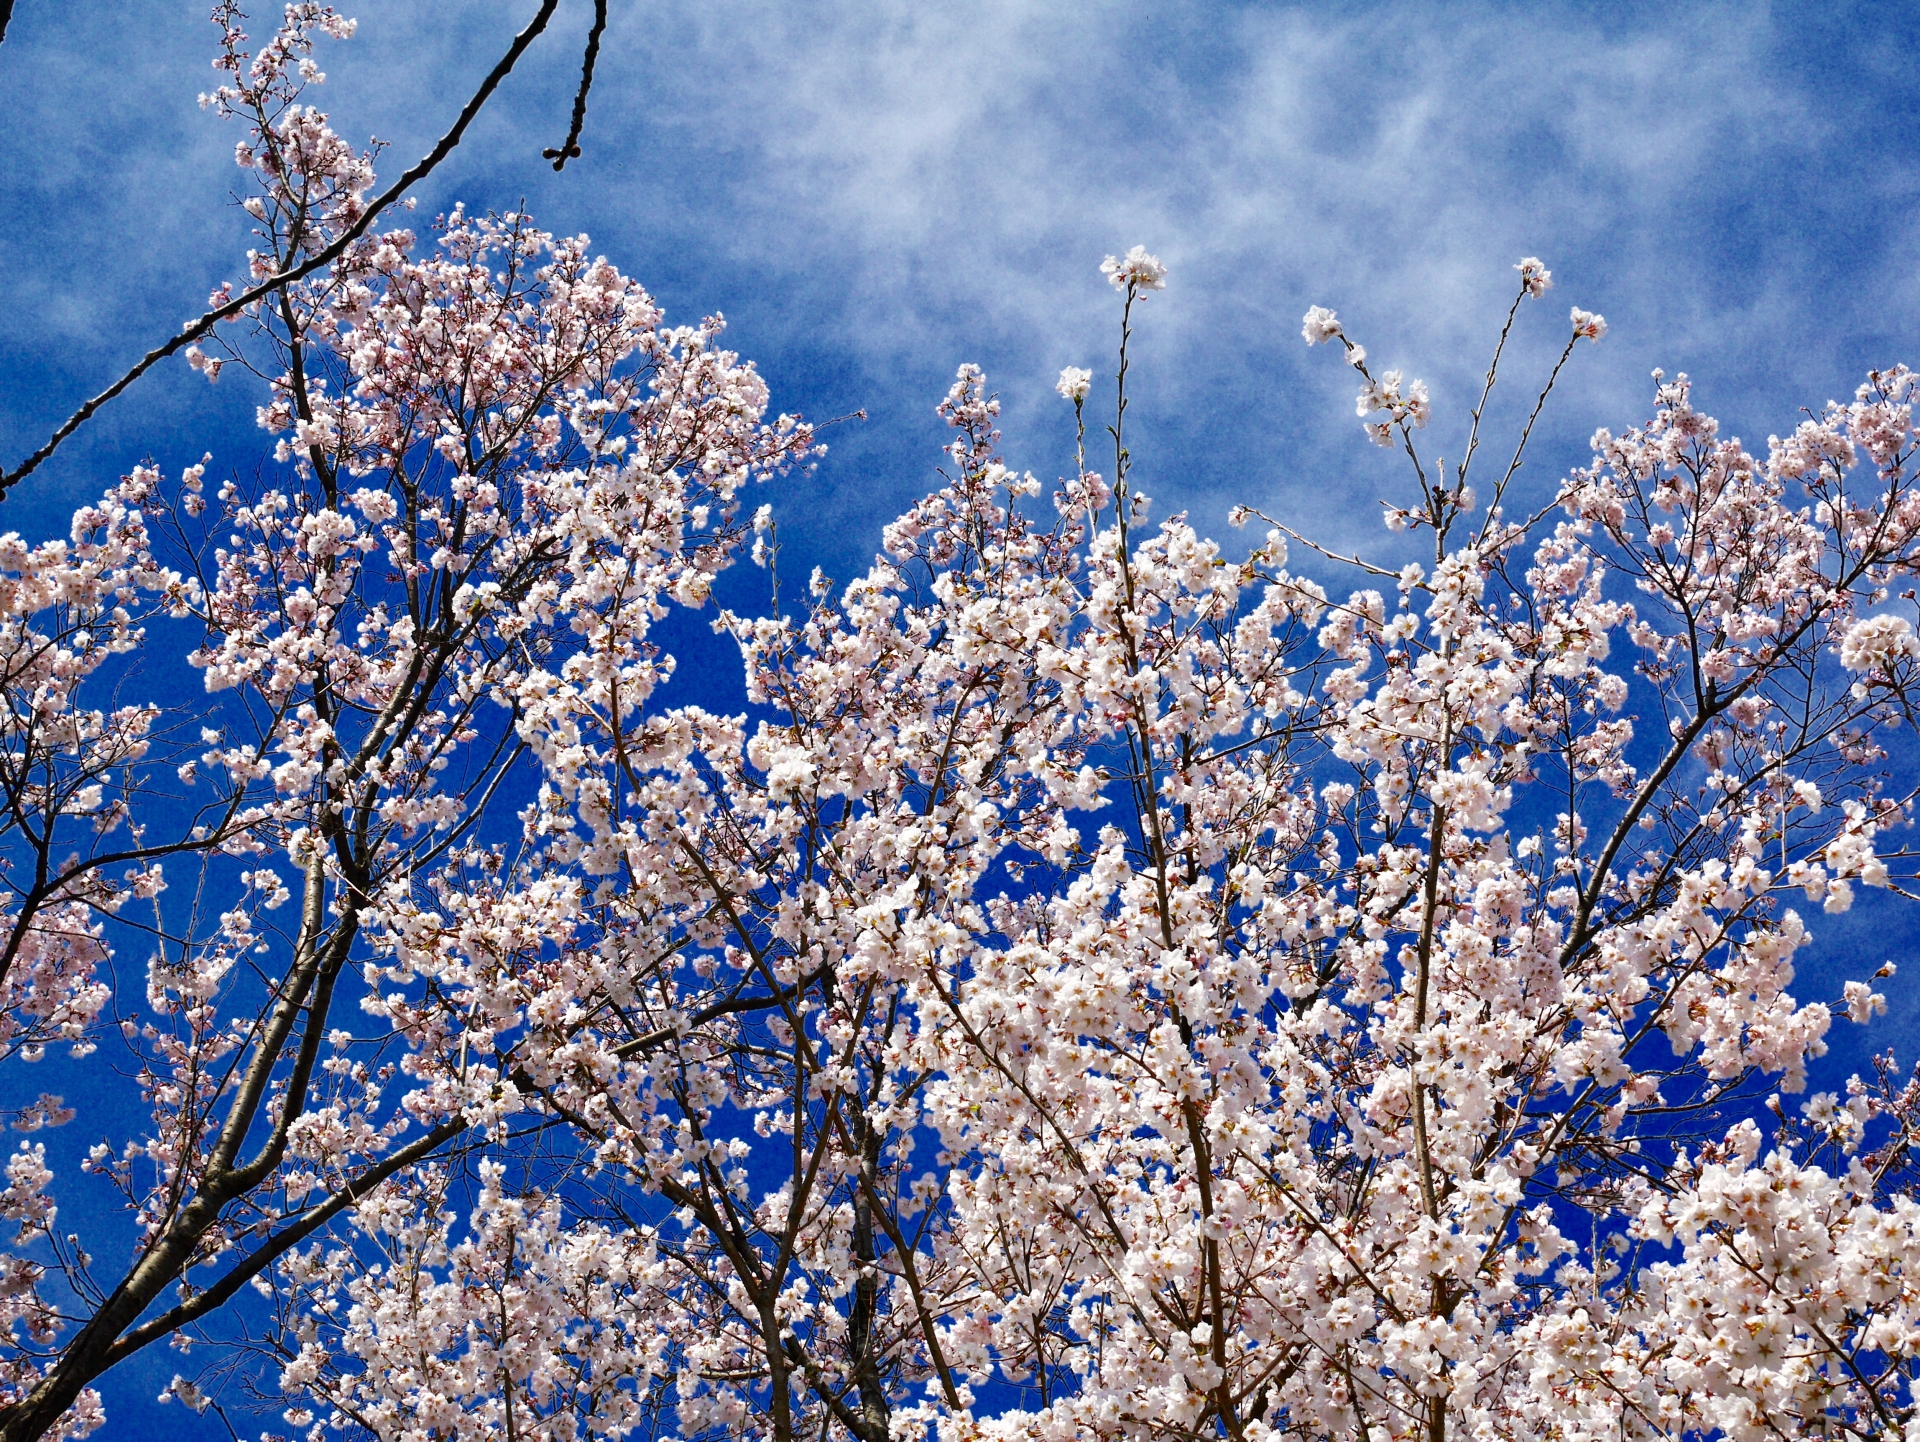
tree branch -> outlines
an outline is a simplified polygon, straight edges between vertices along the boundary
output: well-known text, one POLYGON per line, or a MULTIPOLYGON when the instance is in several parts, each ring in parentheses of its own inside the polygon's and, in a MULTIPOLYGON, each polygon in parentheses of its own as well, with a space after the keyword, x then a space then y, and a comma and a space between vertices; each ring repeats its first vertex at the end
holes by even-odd
POLYGON ((561 147, 542 150, 543 158, 553 161, 553 170, 562 171, 568 159, 579 157, 582 152, 578 142, 585 120, 588 97, 593 84, 595 67, 607 16, 606 0, 595 0, 595 18, 590 30, 584 55, 581 80, 574 102, 569 132, 561 147))

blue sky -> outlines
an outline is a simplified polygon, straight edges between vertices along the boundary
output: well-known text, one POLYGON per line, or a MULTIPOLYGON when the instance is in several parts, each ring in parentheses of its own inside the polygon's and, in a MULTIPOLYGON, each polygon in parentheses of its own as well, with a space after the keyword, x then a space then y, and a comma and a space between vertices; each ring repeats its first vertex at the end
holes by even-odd
MULTIPOLYGON (((1171 0, 776 3, 772 0, 616 0, 580 159, 557 177, 538 157, 563 136, 590 5, 571 1, 421 200, 422 208, 527 206, 548 229, 582 232, 684 320, 719 309, 770 380, 777 406, 821 419, 865 408, 871 419, 836 428, 818 474, 770 490, 794 571, 818 562, 843 579, 872 557, 881 525, 929 486, 944 434, 932 410, 961 361, 980 362, 1003 397, 1010 459, 1049 480, 1071 465, 1071 411, 1050 389, 1064 363, 1109 373, 1118 311, 1095 266, 1140 242, 1170 264, 1170 287, 1142 308, 1131 423, 1140 487, 1217 533, 1231 504, 1253 502, 1338 545, 1385 548, 1374 502, 1404 481, 1353 420, 1349 372, 1298 336, 1309 303, 1335 305, 1378 362, 1427 378, 1435 394, 1434 449, 1452 451, 1523 253, 1545 258, 1559 286, 1527 319, 1493 415, 1501 436, 1563 335, 1568 304, 1605 312, 1612 334, 1580 355, 1528 468, 1538 491, 1583 459, 1586 435, 1643 418, 1654 365, 1695 375, 1697 401, 1756 447, 1881 364, 1920 360, 1920 164, 1914 157, 1920 12, 1902 5, 1176 4, 1171 0)), ((197 107, 215 37, 202 0, 63 4, 20 0, 0 63, 0 456, 8 465, 241 268, 245 219, 228 205, 235 134, 197 107)), ((531 0, 365 0, 358 39, 324 47, 322 103, 346 136, 389 141, 388 176, 423 152, 533 7, 531 0)), ((262 449, 244 380, 209 388, 180 364, 146 379, 0 507, 0 526, 38 536, 142 457, 246 468, 262 449)), ((1830 954, 1860 961, 1873 922, 1820 918, 1830 954)), ((1913 1035, 1920 987, 1908 985, 1871 1044, 1913 1035)))
MULTIPOLYGON (((588 6, 572 0, 421 202, 528 207, 550 228, 585 232, 683 317, 723 309, 785 406, 820 418, 866 408, 814 482, 774 501, 800 506, 839 575, 871 553, 878 525, 925 487, 939 437, 930 409, 961 360, 980 361, 1004 396, 1013 458, 1049 477, 1063 467, 1068 416, 1049 388, 1059 365, 1109 360, 1114 306, 1093 269, 1102 255, 1143 241, 1173 268, 1142 329, 1138 422, 1143 486, 1214 527, 1234 500, 1261 502, 1343 541, 1372 537, 1371 500, 1399 477, 1357 441, 1344 370, 1300 344, 1297 319, 1310 301, 1338 306, 1379 360, 1430 379, 1442 452, 1484 359, 1519 254, 1541 254, 1560 280, 1519 358, 1537 365, 1569 302, 1605 312, 1614 332, 1576 371, 1539 461, 1543 486, 1598 422, 1619 426, 1644 410, 1652 365, 1694 373, 1702 402, 1755 442, 1902 353, 1920 306, 1915 280, 1912 13, 1901 7, 1242 6, 1156 3, 782 4, 767 0, 669 0, 615 8, 581 159, 556 177, 537 154, 562 137, 588 6)), ((203 1, 57 7, 24 0, 0 59, 9 119, 0 140, 0 443, 12 457, 235 270, 245 219, 226 205, 233 138, 193 100, 212 81, 203 1)), ((358 40, 325 49, 325 102, 343 133, 391 141, 389 175, 423 150, 532 4, 367 2, 358 40)), ((178 366, 142 386, 8 506, 10 524, 47 526, 146 451, 241 460, 256 443, 242 386, 210 393, 178 366)))

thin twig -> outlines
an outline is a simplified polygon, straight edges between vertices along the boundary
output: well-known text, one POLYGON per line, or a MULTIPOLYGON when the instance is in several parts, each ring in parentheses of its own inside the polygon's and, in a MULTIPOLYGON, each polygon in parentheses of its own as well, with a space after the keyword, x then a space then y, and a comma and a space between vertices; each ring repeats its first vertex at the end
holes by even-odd
POLYGON ((543 158, 553 161, 553 167, 556 172, 563 170, 567 160, 582 155, 578 140, 583 129, 589 93, 592 87, 598 52, 607 17, 606 0, 595 0, 595 18, 589 34, 584 56, 581 81, 574 102, 570 127, 566 140, 559 149, 548 148, 542 152, 543 158))
POLYGON ((1577 330, 1566 344, 1538 397, 1523 429, 1513 457, 1496 488, 1494 498, 1489 510, 1498 505, 1508 484, 1519 468, 1533 428, 1564 366, 1571 355, 1580 337, 1577 330))
POLYGON ((1480 423, 1489 397, 1497 378, 1498 367, 1520 305, 1529 294, 1526 280, 1523 276, 1520 292, 1510 306, 1492 356, 1479 401, 1472 411, 1470 431, 1465 456, 1457 468, 1457 484, 1464 485, 1470 467, 1478 446, 1480 423))

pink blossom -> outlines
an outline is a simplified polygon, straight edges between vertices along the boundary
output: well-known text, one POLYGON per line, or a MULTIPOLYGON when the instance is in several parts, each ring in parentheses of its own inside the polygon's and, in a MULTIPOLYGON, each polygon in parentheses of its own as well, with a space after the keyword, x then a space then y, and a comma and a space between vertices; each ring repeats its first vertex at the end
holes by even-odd
POLYGON ((1123 259, 1108 255, 1099 268, 1116 290, 1133 293, 1164 290, 1167 267, 1156 257, 1148 254, 1143 246, 1135 245, 1123 259))
POLYGON ((1335 311, 1317 305, 1309 308, 1303 320, 1302 329, 1303 337, 1310 346, 1334 339, 1343 333, 1335 311))

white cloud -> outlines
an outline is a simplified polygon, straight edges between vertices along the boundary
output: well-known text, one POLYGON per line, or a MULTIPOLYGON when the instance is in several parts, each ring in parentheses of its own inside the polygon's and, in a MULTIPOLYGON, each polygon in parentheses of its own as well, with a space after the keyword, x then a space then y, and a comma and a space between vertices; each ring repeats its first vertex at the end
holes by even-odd
MULTIPOLYGON (((1912 329, 1920 296, 1904 274, 1911 186, 1883 167, 1878 219, 1830 240, 1854 183, 1833 165, 1858 144, 1783 66, 1783 35, 1751 5, 1599 18, 1549 5, 1311 7, 1032 3, 801 5, 765 0, 669 0, 614 14, 580 160, 556 178, 536 158, 563 133, 587 7, 572 0, 431 194, 513 206, 524 195, 550 226, 590 230, 609 256, 666 292, 676 311, 725 308, 750 352, 841 409, 868 403, 883 419, 853 446, 866 465, 926 478, 928 407, 960 359, 986 360, 1008 400, 1008 434, 1058 437, 1057 367, 1102 363, 1113 336, 1112 298, 1094 271, 1100 256, 1144 241, 1174 268, 1140 327, 1141 453, 1173 498, 1218 511, 1231 499, 1276 497, 1341 529, 1348 497, 1369 495, 1383 475, 1352 422, 1349 373, 1298 343, 1298 316, 1310 301, 1339 306, 1379 360, 1427 377, 1436 391, 1435 445, 1454 445, 1521 254, 1545 256, 1560 286, 1528 314, 1494 410, 1510 420, 1577 303, 1606 312, 1614 328, 1544 432, 1560 467, 1596 421, 1619 425, 1643 407, 1652 363, 1702 374, 1702 397, 1760 436, 1849 385, 1868 339, 1912 329)), ((114 339, 115 287, 176 304, 162 257, 239 248, 230 220, 196 218, 226 181, 219 127, 180 120, 182 78, 203 64, 211 30, 184 12, 156 13, 115 43, 150 69, 100 114, 68 113, 57 88, 93 85, 94 38, 75 27, 36 42, 62 57, 32 142, 54 156, 78 132, 118 179, 84 211, 118 246, 103 287, 39 284, 34 308, 45 331, 114 339)), ((359 39, 327 59, 326 99, 346 132, 393 140, 388 170, 420 153, 528 9, 370 1, 359 39)), ((903 498, 899 483, 832 497, 842 519, 868 521, 903 498)), ((80 154, 61 183, 80 196, 100 167, 80 154)))
MULTIPOLYGON (((1292 407, 1286 425, 1349 449, 1355 438, 1340 368, 1297 353, 1297 315, 1308 301, 1334 303, 1363 326, 1377 354, 1429 376, 1459 419, 1524 252, 1546 255, 1562 282, 1515 355, 1537 367, 1563 334, 1568 301, 1615 314, 1615 337, 1589 365, 1590 396, 1617 408, 1644 404, 1646 359, 1734 354, 1795 333, 1812 301, 1755 263, 1712 254, 1711 216, 1738 207, 1743 186, 1812 161, 1827 138, 1816 115, 1769 75, 1770 29, 1748 9, 1653 17, 1637 30, 1510 7, 1375 7, 1332 20, 1319 10, 1187 8, 1168 20, 1133 4, 805 7, 735 0, 668 8, 654 25, 626 29, 610 54, 614 82, 595 109, 590 145, 633 147, 631 161, 607 175, 605 207, 680 206, 684 232, 759 273, 878 376, 935 355, 943 365, 989 348, 1002 356, 1002 383, 1039 396, 1057 367, 1108 341, 1111 301, 1092 271, 1101 253, 1145 240, 1174 266, 1174 284, 1142 329, 1151 385, 1169 407, 1305 385, 1319 401, 1292 407)), ((1251 447, 1272 406, 1175 424, 1251 447)), ((1757 238, 1791 254, 1791 228, 1757 238)), ((1820 377, 1828 355, 1800 367, 1820 377)))

